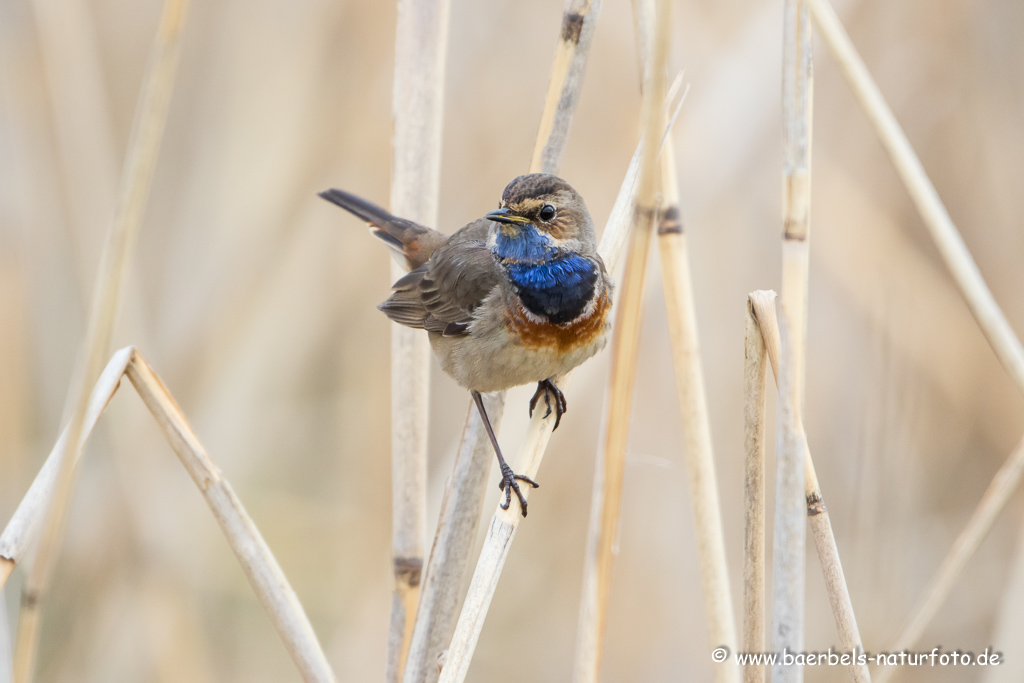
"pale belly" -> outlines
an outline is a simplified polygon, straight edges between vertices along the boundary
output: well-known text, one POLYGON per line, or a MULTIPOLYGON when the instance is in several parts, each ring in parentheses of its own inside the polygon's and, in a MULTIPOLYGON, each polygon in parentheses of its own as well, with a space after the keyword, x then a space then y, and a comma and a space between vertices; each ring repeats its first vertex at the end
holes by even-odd
POLYGON ((470 335, 447 338, 437 333, 430 333, 431 344, 441 363, 443 370, 465 388, 482 392, 493 392, 562 375, 586 361, 604 347, 611 324, 607 296, 588 315, 567 325, 559 326, 537 323, 515 315, 505 315, 490 321, 479 321, 470 335))

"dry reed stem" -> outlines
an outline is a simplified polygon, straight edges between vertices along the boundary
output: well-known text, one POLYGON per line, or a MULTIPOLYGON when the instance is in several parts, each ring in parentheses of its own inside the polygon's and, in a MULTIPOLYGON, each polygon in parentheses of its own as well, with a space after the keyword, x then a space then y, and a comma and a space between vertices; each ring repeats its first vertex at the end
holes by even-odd
MULTIPOLYGON (((206 500, 261 602, 306 682, 332 683, 335 678, 302 607, 270 550, 228 483, 213 463, 171 395, 140 353, 131 346, 115 353, 93 389, 80 438, 86 439, 118 387, 122 377, 126 375, 156 420, 164 435, 206 500)), ((66 429, 0 537, 0 550, 8 560, 19 557, 31 542, 45 513, 45 503, 56 484, 57 468, 66 451, 70 429, 66 429)))
MULTIPOLYGON (((1024 439, 1022 439, 992 480, 963 530, 959 534, 894 643, 891 652, 902 652, 915 646, 928 625, 948 596, 954 584, 1019 485, 1024 469, 1024 439)), ((896 671, 896 667, 876 668, 876 678, 880 683, 889 680, 896 671)))
POLYGON ((146 204, 166 121, 179 53, 181 29, 188 0, 166 0, 144 80, 128 149, 118 208, 108 231, 91 304, 82 356, 68 395, 71 414, 67 443, 71 446, 60 459, 52 498, 47 508, 32 568, 25 582, 17 635, 14 676, 18 683, 32 680, 40 619, 40 604, 49 582, 59 549, 65 513, 73 486, 74 464, 77 459, 91 390, 100 374, 111 344, 122 284, 128 270, 131 253, 146 204))
POLYGON ((601 0, 566 0, 563 12, 560 39, 557 47, 536 142, 530 165, 531 172, 557 173, 567 142, 569 130, 579 96, 589 50, 601 5, 601 0))
POLYGON ((227 481, 213 463, 171 395, 140 353, 136 351, 126 373, 181 462, 203 495, 278 633, 305 681, 330 683, 336 680, 302 606, 269 548, 227 481))
MULTIPOLYGON (((401 680, 411 641, 420 592, 426 536, 427 452, 431 350, 426 333, 392 323, 391 376, 393 531, 392 553, 395 584, 389 630, 386 681, 397 683, 401 680)), ((443 124, 444 81, 450 0, 401 0, 398 4, 393 102, 394 134, 390 208, 393 213, 428 226, 437 225, 443 124)), ((406 270, 397 258, 391 263, 392 279, 399 279, 406 270)))
MULTIPOLYGON (((810 222, 810 194, 813 85, 810 22, 807 10, 800 0, 786 0, 784 7, 782 90, 783 126, 783 227, 781 309, 784 325, 791 325, 783 333, 787 358, 779 383, 780 399, 777 412, 776 504, 773 543, 773 605, 772 650, 801 651, 804 642, 805 558, 806 534, 801 496, 804 486, 804 470, 795 426, 801 417, 804 401, 810 222)), ((796 683, 803 680, 802 667, 777 665, 772 666, 772 680, 778 683, 796 683)))
POLYGON ((825 0, 804 0, 809 7, 825 44, 830 50, 886 150, 978 323, 999 359, 1020 389, 1024 394, 1024 349, 987 286, 975 262, 908 140, 830 4, 825 0))
MULTIPOLYGON (((1012 564, 1006 589, 1003 593, 998 617, 991 641, 994 650, 1004 652, 1014 652, 1024 640, 1024 610, 1019 609, 1024 602, 1024 526, 1022 526, 1017 544, 1016 556, 1012 564)), ((982 683, 1018 683, 1024 679, 1024 658, 1010 657, 1000 662, 999 666, 987 667, 987 671, 981 677, 982 683)))
MULTIPOLYGON (((1024 349, 987 286, 975 262, 908 140, 830 4, 825 0, 805 0, 825 42, 883 144, 979 325, 999 359, 1024 394, 1024 349)), ((1001 510, 1004 500, 1019 482, 1022 470, 1020 460, 1024 458, 1019 447, 1010 457, 993 480, 967 526, 954 544, 919 605, 896 641, 901 647, 912 647, 952 586, 962 567, 1001 510)), ((888 678, 893 672, 887 668, 879 673, 880 681, 888 678)))
MULTIPOLYGON (((421 591, 421 596, 404 676, 405 683, 433 683, 439 676, 438 658, 449 643, 458 613, 457 608, 468 559, 475 541, 481 516, 481 510, 493 453, 478 412, 471 403, 468 411, 460 450, 457 454, 450 481, 445 493, 421 591)), ((485 407, 495 430, 499 430, 505 393, 484 394, 485 407)))
MULTIPOLYGON (((785 414, 785 423, 792 434, 786 438, 793 439, 803 455, 806 512, 812 531, 839 637, 841 651, 864 651, 828 513, 822 496, 801 418, 790 402, 785 399, 784 384, 791 380, 792 370, 786 371, 786 342, 775 313, 774 292, 757 291, 751 294, 749 299, 762 334, 770 363, 775 376, 781 403, 789 404, 781 407, 785 414)), ((851 678, 858 683, 868 683, 871 679, 867 666, 853 663, 849 668, 851 678)))
MULTIPOLYGON (((457 589, 468 565, 471 546, 454 538, 454 534, 475 532, 485 491, 485 482, 476 481, 477 472, 483 467, 485 477, 493 454, 480 418, 470 401, 470 415, 459 446, 459 458, 471 453, 471 463, 456 468, 446 489, 444 510, 439 520, 420 601, 420 608, 413 631, 408 667, 404 680, 408 683, 431 683, 436 680, 438 658, 451 637, 459 594, 457 589)), ((556 173, 567 142, 569 129, 582 85, 586 61, 602 0, 566 0, 558 43, 530 172, 556 173)), ((500 420, 504 405, 504 391, 489 398, 488 415, 495 428, 500 420)))
MULTIPOLYGON (((440 679, 442 683, 461 683, 465 678, 505 560, 517 527, 522 519, 517 502, 513 502, 507 510, 495 509, 454 634, 445 655, 440 679)), ((626 243, 634 210, 641 151, 638 147, 628 169, 605 227, 598 250, 610 273, 615 270, 626 243)), ((514 470, 534 479, 542 461, 554 422, 554 416, 544 417, 542 411, 536 411, 531 419, 524 444, 514 463, 514 470)), ((563 392, 568 390, 572 377, 571 372, 555 380, 563 392)), ((529 489, 523 488, 524 496, 529 496, 529 489)))
MULTIPOLYGON (((743 582, 744 588, 742 651, 748 653, 765 652, 764 624, 765 620, 765 406, 767 357, 764 341, 756 321, 751 301, 748 296, 745 330, 745 389, 744 393, 745 451, 744 504, 745 513, 743 582)), ((764 683, 766 678, 765 666, 748 664, 743 671, 743 683, 764 683)))
MULTIPOLYGON (((657 231, 670 337, 685 440, 685 460, 693 505, 698 551, 710 641, 714 647, 723 646, 736 653, 737 639, 717 482, 700 349, 695 306, 686 239, 679 206, 675 159, 670 136, 666 146, 669 152, 663 154, 662 212, 657 231)), ((716 681, 739 681, 739 672, 732 658, 716 666, 716 681)))
POLYGON ((646 69, 643 96, 641 159, 638 190, 625 269, 617 294, 616 317, 611 346, 612 357, 603 438, 597 457, 586 553, 573 680, 577 683, 592 683, 598 679, 603 652, 603 642, 607 627, 607 609, 614 559, 613 549, 620 522, 625 459, 638 359, 645 279, 651 240, 658 214, 658 192, 660 181, 658 157, 664 123, 665 75, 668 56, 671 4, 665 0, 659 0, 647 31, 653 36, 651 59, 646 69))

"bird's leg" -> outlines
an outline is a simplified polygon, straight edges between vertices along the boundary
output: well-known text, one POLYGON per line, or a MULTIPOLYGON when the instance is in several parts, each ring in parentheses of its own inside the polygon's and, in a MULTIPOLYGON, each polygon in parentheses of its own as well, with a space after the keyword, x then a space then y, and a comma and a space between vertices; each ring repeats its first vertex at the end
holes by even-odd
POLYGON ((558 428, 561 417, 567 410, 567 403, 563 392, 557 387, 552 379, 548 378, 538 383, 537 389, 529 404, 531 418, 536 406, 542 394, 545 401, 546 409, 545 418, 549 416, 552 412, 551 401, 552 394, 555 399, 555 408, 556 420, 552 431, 558 428))
POLYGON ((520 503, 523 517, 527 517, 527 501, 522 493, 516 479, 523 481, 535 488, 539 487, 538 483, 525 475, 515 474, 504 459, 494 432, 484 406, 482 396, 478 391, 472 390, 471 394, 475 402, 497 457, 502 476, 499 489, 505 491, 505 503, 501 505, 501 509, 509 509, 512 491, 514 491, 520 503))

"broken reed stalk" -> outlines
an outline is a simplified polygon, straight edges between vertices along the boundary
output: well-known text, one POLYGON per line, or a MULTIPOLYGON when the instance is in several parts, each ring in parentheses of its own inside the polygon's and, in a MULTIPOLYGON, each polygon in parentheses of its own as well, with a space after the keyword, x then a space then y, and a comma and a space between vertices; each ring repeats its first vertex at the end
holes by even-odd
MULTIPOLYGON (((802 453, 805 487, 804 494, 806 514, 810 525, 837 629, 840 647, 843 652, 864 651, 828 512, 824 503, 801 417, 792 404, 785 397, 784 384, 791 380, 792 370, 786 371, 787 360, 784 356, 789 345, 780 329, 775 309, 775 293, 761 290, 749 294, 749 301, 762 336, 778 389, 780 403, 788 404, 781 407, 792 435, 785 438, 794 440, 802 453)), ((849 667, 851 678, 857 683, 869 683, 871 679, 866 664, 859 666, 854 662, 849 667)))
MULTIPOLYGON (((710 642, 713 647, 723 646, 736 653, 737 639, 716 474, 700 349, 692 281, 686 240, 680 212, 675 160, 670 134, 662 157, 662 209, 657 232, 671 345, 685 441, 685 461, 693 506, 697 545, 710 642)), ((739 681, 739 671, 733 658, 715 666, 717 681, 739 681)))
MULTIPOLYGON (((765 652, 764 624, 765 620, 765 406, 767 357, 764 341, 754 315, 751 294, 748 298, 745 331, 744 409, 745 443, 744 507, 745 513, 743 583, 744 587, 742 653, 765 652)), ((764 665, 747 664, 743 671, 743 683, 764 683, 766 678, 764 665)))
MULTIPOLYGON (((156 420, 164 435, 206 500, 261 602, 305 681, 309 683, 332 683, 336 680, 302 607, 270 550, 228 483, 213 463, 171 395, 140 353, 134 347, 126 347, 113 355, 91 392, 80 438, 85 441, 126 374, 156 420)), ((69 429, 65 430, 0 537, 0 552, 6 557, 20 557, 33 539, 45 514, 45 505, 55 488, 59 464, 66 455, 69 429)))
POLYGON ((165 437, 206 500, 252 586, 303 678, 308 683, 332 683, 336 680, 302 606, 269 548, 229 484, 214 464, 165 386, 139 352, 135 351, 132 362, 127 366, 126 374, 158 424, 165 437))
MULTIPOLYGON (((493 453, 478 412, 470 401, 468 419, 458 451, 457 464, 446 490, 445 498, 426 572, 404 677, 405 683, 432 683, 438 678, 438 658, 449 643, 454 629, 461 584, 469 562, 472 545, 455 538, 459 533, 475 537, 486 487, 486 479, 493 453)), ((563 11, 560 34, 530 170, 534 172, 556 173, 568 139, 568 133, 582 85, 586 62, 602 0, 567 0, 563 11)), ((490 419, 496 430, 504 407, 504 391, 485 398, 490 419)))
MULTIPOLYGON (((801 0, 786 0, 784 7, 782 90, 783 126, 783 229, 781 307, 789 345, 788 367, 779 384, 780 398, 777 413, 776 503, 773 542, 773 604, 772 647, 774 651, 801 651, 804 641, 805 559, 806 529, 800 495, 804 488, 802 458, 794 428, 802 413, 804 401, 809 250, 812 115, 813 89, 811 39, 809 15, 801 0)), ((795 683, 803 680, 802 667, 777 664, 772 667, 772 680, 778 683, 795 683)))
MULTIPOLYGON (((440 679, 441 683, 461 683, 465 678, 506 558, 517 528, 522 519, 517 502, 513 501, 508 510, 495 509, 455 631, 446 653, 440 679)), ((605 227, 598 250, 604 260, 608 271, 613 273, 624 250, 633 214, 641 152, 638 148, 630 164, 605 227)), ((514 470, 534 479, 540 466, 554 423, 554 416, 543 417, 543 411, 534 411, 523 446, 514 462, 514 470)), ((573 372, 556 379, 556 384, 564 391, 568 391, 573 372)), ((524 496, 529 496, 529 489, 523 488, 524 496)))
MULTIPOLYGON (((881 141, 981 329, 1001 362, 1020 390, 1024 394, 1024 349, 986 284, 975 262, 908 140, 830 4, 825 0, 805 0, 819 29, 822 39, 836 60, 848 83, 881 141)), ((902 649, 913 646, 948 593, 963 566, 1005 504, 1010 492, 1016 488, 1024 471, 1022 449, 1018 448, 1000 469, 966 527, 944 561, 926 593, 896 641, 902 649)), ((884 668, 879 675, 880 680, 888 679, 892 672, 884 668)))
POLYGON ((188 0, 166 0, 140 95, 123 174, 119 204, 108 231, 91 304, 82 355, 69 391, 70 422, 66 448, 59 462, 53 496, 47 507, 36 553, 24 587, 15 654, 14 676, 18 683, 32 681, 40 621, 40 604, 47 589, 59 549, 65 513, 73 486, 74 472, 92 386, 99 377, 110 348, 123 283, 129 268, 130 257, 147 201, 165 124, 179 54, 181 31, 188 0))
MULTIPOLYGON (((395 585, 389 628, 386 679, 389 683, 399 683, 406 663, 419 599, 426 537, 427 454, 431 352, 427 333, 393 323, 391 357, 392 481, 393 534, 392 553, 395 585)), ((393 94, 393 161, 390 206, 392 213, 428 226, 437 225, 438 213, 443 123, 444 84, 450 0, 400 0, 398 7, 393 94)), ((396 258, 390 267, 393 281, 405 274, 406 266, 396 258)))
POLYGON ((1020 390, 1024 394, 1024 349, 986 284, 975 262, 908 140, 830 4, 825 0, 803 0, 808 6, 819 29, 822 40, 832 53, 854 94, 880 139, 969 306, 974 316, 997 356, 1020 390))
POLYGON ((641 159, 637 194, 624 273, 618 288, 611 351, 612 357, 603 437, 597 456, 577 635, 576 658, 573 679, 575 683, 594 683, 598 679, 607 624, 607 611, 614 557, 613 549, 620 521, 625 459, 638 359, 645 279, 651 240, 659 209, 657 196, 660 182, 658 159, 664 122, 665 74, 668 57, 671 5, 667 0, 658 0, 649 33, 654 37, 651 59, 646 69, 643 96, 641 159))

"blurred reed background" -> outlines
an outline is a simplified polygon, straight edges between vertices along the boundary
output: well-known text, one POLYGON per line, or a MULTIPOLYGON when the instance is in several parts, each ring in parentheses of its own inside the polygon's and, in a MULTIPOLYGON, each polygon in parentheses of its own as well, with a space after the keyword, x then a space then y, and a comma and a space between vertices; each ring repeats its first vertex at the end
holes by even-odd
MULTIPOLYGON (((315 192, 334 185, 386 204, 389 182, 395 4, 389 1, 194 1, 190 9, 169 122, 114 344, 142 348, 253 516, 303 602, 340 680, 379 680, 383 677, 391 590, 389 322, 373 308, 389 292, 389 255, 360 223, 317 198, 315 192)), ((1024 403, 978 329, 881 147, 826 51, 817 46, 806 426, 867 651, 889 646, 995 472, 1024 431, 1024 403)), ((0 519, 8 520, 55 440, 148 51, 161 3, 117 0, 8 0, 0 5, 0 519)), ((118 394, 86 449, 52 597, 45 608, 38 681, 290 681, 299 677, 202 500, 132 390, 118 394)), ((780 267, 781 0, 676 0, 670 73, 683 69, 690 89, 674 138, 691 260, 734 599, 739 605, 743 527, 743 330, 747 291, 778 286, 780 267)), ((1017 0, 848 0, 835 4, 1013 326, 1024 332, 1024 192, 1024 6, 1017 0)), ((711 666, 658 264, 652 258, 603 671, 605 681, 708 680, 711 666)), ((608 359, 604 353, 579 371, 516 546, 509 558, 470 672, 470 681, 566 681, 571 674, 587 520, 608 359)), ((529 165, 560 22, 562 2, 452 3, 439 229, 451 231, 495 207, 504 184, 529 165)), ((598 225, 603 225, 637 141, 640 107, 637 55, 630 3, 605 0, 561 174, 584 195, 598 225)), ((979 652, 992 643, 1021 534, 1019 493, 974 557, 921 643, 979 652)), ((466 394, 438 370, 432 377, 428 526, 431 533, 466 411, 466 394)), ((807 648, 834 645, 835 631, 816 558, 808 553, 807 648)), ((530 388, 510 392, 500 435, 506 452, 515 453, 525 432, 530 388)), ((980 680, 981 670, 904 671, 906 681, 980 680)), ((846 680, 846 670, 814 668, 808 681, 846 680)), ((21 571, 6 587, 8 611, 15 614, 21 571)))

